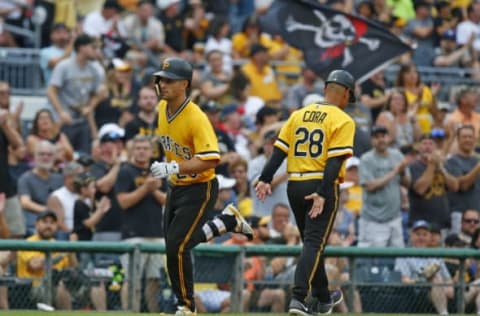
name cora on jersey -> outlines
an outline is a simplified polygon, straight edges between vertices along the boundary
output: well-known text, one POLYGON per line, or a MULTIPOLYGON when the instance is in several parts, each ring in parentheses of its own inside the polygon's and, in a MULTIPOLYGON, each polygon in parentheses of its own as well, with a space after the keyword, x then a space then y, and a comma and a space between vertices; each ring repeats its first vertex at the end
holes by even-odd
POLYGON ((184 160, 190 160, 192 157, 192 155, 189 148, 181 145, 175 142, 174 139, 167 135, 164 135, 159 137, 161 143, 165 151, 168 151, 173 153, 177 156, 182 158, 184 160))

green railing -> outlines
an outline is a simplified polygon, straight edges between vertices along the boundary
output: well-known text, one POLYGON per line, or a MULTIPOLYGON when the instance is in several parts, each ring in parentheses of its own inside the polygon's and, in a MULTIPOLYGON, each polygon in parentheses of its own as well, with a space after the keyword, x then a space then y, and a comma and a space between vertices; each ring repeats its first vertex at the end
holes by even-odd
MULTIPOLYGON (((0 240, 0 250, 7 250, 16 251, 25 250, 42 251, 46 253, 46 277, 48 286, 52 286, 51 278, 52 252, 83 252, 128 254, 129 258, 129 288, 129 297, 128 306, 130 310, 137 311, 141 309, 139 305, 141 292, 138 278, 131 277, 140 273, 139 259, 140 253, 165 253, 165 245, 151 243, 133 244, 114 242, 67 242, 63 241, 47 242, 42 241, 30 242, 22 240, 0 240)), ((301 251, 301 246, 269 246, 265 245, 253 246, 212 245, 202 244, 195 248, 195 253, 208 256, 231 255, 236 256, 231 270, 232 282, 232 295, 231 300, 232 312, 239 312, 241 308, 242 291, 244 287, 243 272, 243 262, 246 257, 255 256, 277 257, 298 256, 301 251)), ((410 257, 424 257, 455 258, 460 260, 460 276, 466 271, 465 260, 470 258, 475 259, 480 258, 480 250, 469 249, 417 248, 368 248, 346 247, 327 247, 324 254, 328 257, 348 257, 350 267, 355 267, 356 259, 361 258, 410 257)), ((464 279, 462 277, 457 285, 458 293, 456 300, 457 312, 464 313, 464 294, 466 286, 464 279)), ((352 298, 356 287, 355 268, 350 268, 350 281, 346 284, 348 288, 347 297, 352 298)), ((52 297, 50 296, 47 303, 52 304, 52 297)), ((352 299, 348 299, 349 305, 351 305, 352 299)))

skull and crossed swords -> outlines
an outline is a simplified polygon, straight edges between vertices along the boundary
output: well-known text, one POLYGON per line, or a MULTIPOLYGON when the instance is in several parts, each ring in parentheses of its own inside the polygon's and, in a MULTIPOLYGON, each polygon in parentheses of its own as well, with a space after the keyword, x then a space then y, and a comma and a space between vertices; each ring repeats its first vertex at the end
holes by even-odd
POLYGON ((300 31, 310 31, 315 33, 314 42, 318 47, 325 48, 330 48, 339 45, 345 45, 343 56, 342 66, 344 67, 348 65, 354 60, 348 44, 353 43, 356 39, 361 43, 366 45, 370 51, 374 51, 379 47, 380 43, 379 39, 374 39, 362 37, 356 38, 356 30, 352 23, 346 16, 338 14, 328 19, 318 10, 314 10, 313 13, 321 22, 321 26, 304 24, 295 20, 290 14, 286 20, 285 24, 287 32, 300 31))

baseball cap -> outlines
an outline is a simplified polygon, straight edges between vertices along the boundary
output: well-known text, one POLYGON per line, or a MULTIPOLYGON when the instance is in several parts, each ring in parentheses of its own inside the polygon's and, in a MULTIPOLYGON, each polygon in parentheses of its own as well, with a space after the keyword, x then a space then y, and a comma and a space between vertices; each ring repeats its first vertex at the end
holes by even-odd
POLYGON ((252 228, 258 228, 266 225, 270 222, 271 218, 271 216, 265 216, 261 217, 259 216, 254 215, 247 217, 246 220, 252 228))
POLYGON ((88 172, 84 172, 75 176, 73 182, 74 187, 76 191, 80 191, 79 190, 84 187, 91 182, 95 181, 95 177, 91 174, 88 172))
POLYGON ((63 175, 66 176, 72 176, 78 174, 78 173, 83 171, 83 166, 79 163, 75 161, 69 161, 65 166, 63 170, 63 175))
POLYGON ((444 242, 446 246, 455 247, 463 247, 467 245, 467 242, 459 237, 458 234, 450 234, 445 238, 444 242))
POLYGON ((425 229, 429 231, 431 230, 431 226, 427 221, 423 220, 417 220, 419 221, 415 221, 412 225, 411 230, 414 231, 421 228, 425 229))
POLYGON ((277 131, 273 130, 269 130, 271 131, 266 132, 263 137, 264 143, 274 140, 277 138, 277 131))
POLYGON ((326 99, 321 95, 316 93, 313 93, 306 95, 302 101, 302 107, 304 107, 310 104, 315 103, 320 103, 324 101, 326 99))
POLYGON ((447 40, 456 41, 456 34, 454 30, 450 29, 447 29, 441 36, 441 38, 447 40))
POLYGON ((119 58, 113 58, 112 63, 113 66, 115 70, 122 71, 130 71, 131 69, 131 65, 123 60, 119 58))
POLYGON ((57 215, 54 211, 50 210, 46 210, 42 212, 37 216, 36 221, 38 221, 45 218, 50 217, 55 221, 59 220, 58 219, 57 215))
POLYGON ((63 23, 56 23, 51 27, 51 31, 59 30, 60 29, 69 30, 69 28, 63 23))
POLYGON ((101 143, 111 141, 122 140, 125 136, 125 130, 116 124, 114 123, 107 123, 102 126, 99 131, 98 136, 100 140, 101 143))
POLYGON ((443 111, 447 111, 448 113, 451 109, 451 107, 449 103, 447 102, 438 102, 437 105, 438 110, 443 111))
POLYGON ((220 115, 221 113, 221 118, 224 119, 229 115, 233 113, 238 112, 238 106, 235 104, 227 104, 229 105, 225 105, 223 109, 222 108, 220 115))
POLYGON ((215 112, 219 112, 221 110, 219 104, 214 101, 210 100, 201 104, 200 108, 205 112, 211 113, 215 112))
POLYGON ((388 130, 385 126, 381 125, 374 125, 371 129, 371 135, 373 136, 379 134, 388 134, 388 130))
POLYGON ((224 176, 218 173, 217 178, 219 185, 219 190, 227 189, 231 189, 235 185, 236 181, 235 179, 229 178, 224 176))
POLYGON ((346 168, 347 170, 352 167, 358 167, 360 164, 360 159, 358 157, 352 156, 346 160, 346 168))
POLYGON ((431 223, 430 226, 430 232, 436 234, 441 234, 441 230, 440 226, 436 223, 431 223))
POLYGON ((157 0, 157 6, 161 9, 159 10, 164 10, 171 6, 171 5, 176 4, 180 2, 180 0, 157 0))

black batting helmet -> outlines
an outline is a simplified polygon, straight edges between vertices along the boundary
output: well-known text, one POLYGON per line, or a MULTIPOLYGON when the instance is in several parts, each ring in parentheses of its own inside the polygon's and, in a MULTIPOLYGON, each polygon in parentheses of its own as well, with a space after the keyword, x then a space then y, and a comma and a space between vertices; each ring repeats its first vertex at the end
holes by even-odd
POLYGON ((174 80, 185 80, 192 81, 192 74, 193 70, 191 64, 183 59, 175 57, 170 57, 163 60, 162 67, 160 71, 154 73, 153 76, 162 78, 166 78, 174 80))
POLYGON ((355 102, 356 98, 354 93, 355 89, 355 81, 352 75, 348 72, 344 70, 333 70, 328 76, 326 82, 325 80, 325 85, 328 85, 328 83, 334 83, 339 84, 343 86, 349 90, 350 95, 349 102, 355 102))

